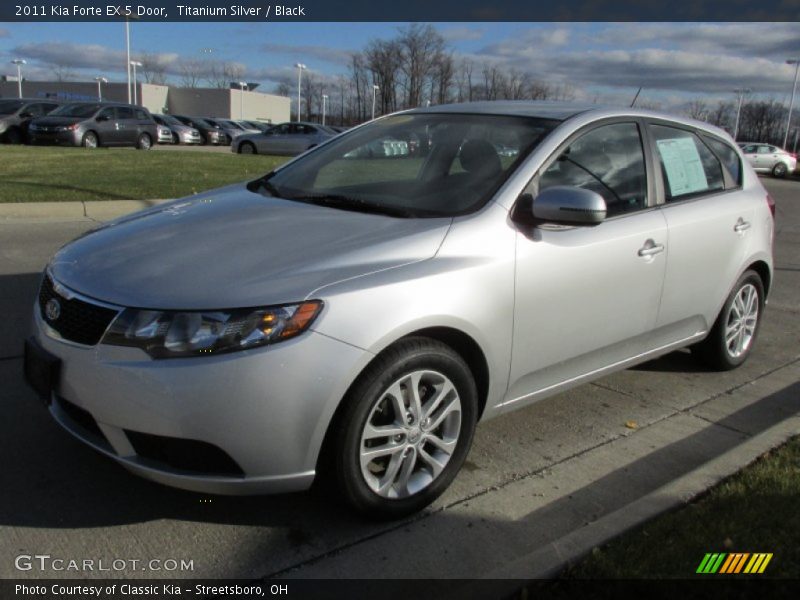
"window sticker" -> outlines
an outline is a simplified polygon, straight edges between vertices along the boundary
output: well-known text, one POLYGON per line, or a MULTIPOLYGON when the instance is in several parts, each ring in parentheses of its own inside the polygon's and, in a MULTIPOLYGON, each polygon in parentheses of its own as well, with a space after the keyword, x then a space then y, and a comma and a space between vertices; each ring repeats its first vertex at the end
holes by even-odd
POLYGON ((708 183, 698 151, 693 139, 685 137, 677 138, 658 140, 657 145, 662 158, 672 196, 675 197, 709 189, 708 183))

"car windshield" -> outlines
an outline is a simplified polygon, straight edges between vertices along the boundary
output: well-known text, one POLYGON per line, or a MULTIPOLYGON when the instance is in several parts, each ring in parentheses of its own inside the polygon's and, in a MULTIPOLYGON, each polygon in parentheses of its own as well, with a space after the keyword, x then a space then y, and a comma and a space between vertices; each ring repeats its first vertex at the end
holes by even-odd
POLYGON ((25 101, 15 100, 2 100, 0 103, 0 115, 8 115, 16 113, 21 107, 25 105, 25 101))
POLYGON ((79 103, 81 104, 68 104, 58 108, 49 114, 49 116, 78 117, 87 118, 93 116, 101 107, 101 105, 95 103, 89 104, 79 103))
POLYGON ((533 148, 557 125, 558 121, 534 118, 486 115, 420 113, 389 116, 335 138, 320 148, 251 184, 251 190, 287 199, 318 204, 349 210, 384 213, 404 217, 440 217, 469 213, 483 206, 533 148))
POLYGON ((159 115, 160 119, 167 125, 179 126, 184 125, 180 121, 173 116, 169 115, 159 115))

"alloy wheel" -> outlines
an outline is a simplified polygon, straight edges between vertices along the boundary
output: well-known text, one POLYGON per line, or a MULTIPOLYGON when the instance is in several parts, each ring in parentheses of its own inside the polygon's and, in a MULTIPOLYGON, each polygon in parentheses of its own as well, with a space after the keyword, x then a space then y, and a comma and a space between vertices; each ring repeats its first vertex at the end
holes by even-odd
POLYGON ((753 339, 758 321, 759 303, 758 292, 753 284, 748 283, 740 289, 731 305, 726 319, 725 332, 725 342, 729 355, 734 358, 738 358, 748 350, 753 339))

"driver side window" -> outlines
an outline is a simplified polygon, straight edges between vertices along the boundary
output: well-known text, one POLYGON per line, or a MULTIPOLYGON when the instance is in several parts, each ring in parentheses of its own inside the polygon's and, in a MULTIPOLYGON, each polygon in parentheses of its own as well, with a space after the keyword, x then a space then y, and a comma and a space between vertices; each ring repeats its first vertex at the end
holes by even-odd
POLYGON ((601 195, 606 203, 608 217, 643 209, 646 205, 647 181, 644 157, 640 133, 637 123, 618 123, 599 127, 583 135, 570 144, 549 167, 537 176, 533 183, 538 185, 537 194, 552 186, 573 186, 591 190, 601 195))

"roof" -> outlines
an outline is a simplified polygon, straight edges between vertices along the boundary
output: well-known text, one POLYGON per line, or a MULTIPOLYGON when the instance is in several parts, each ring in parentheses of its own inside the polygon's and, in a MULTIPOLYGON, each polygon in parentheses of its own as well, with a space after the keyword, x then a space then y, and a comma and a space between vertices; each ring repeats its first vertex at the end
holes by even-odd
POLYGON ((578 114, 593 110, 601 109, 605 107, 592 104, 584 104, 565 102, 519 101, 482 101, 463 103, 438 105, 415 109, 409 112, 420 113, 450 113, 473 114, 485 114, 536 117, 560 120, 565 120, 578 114))

